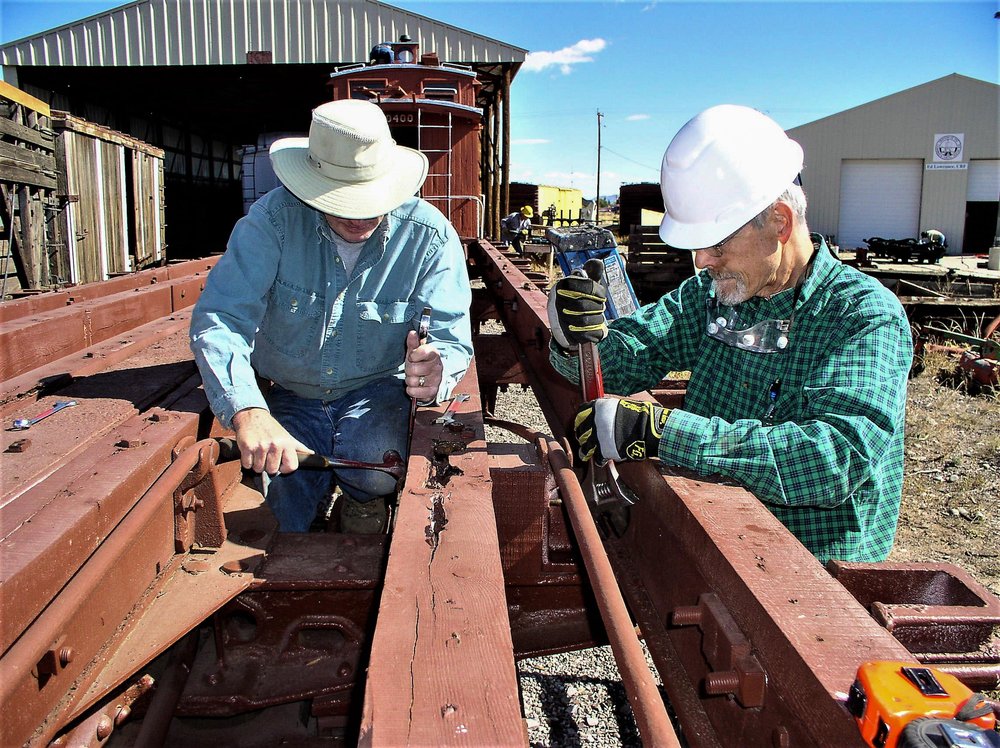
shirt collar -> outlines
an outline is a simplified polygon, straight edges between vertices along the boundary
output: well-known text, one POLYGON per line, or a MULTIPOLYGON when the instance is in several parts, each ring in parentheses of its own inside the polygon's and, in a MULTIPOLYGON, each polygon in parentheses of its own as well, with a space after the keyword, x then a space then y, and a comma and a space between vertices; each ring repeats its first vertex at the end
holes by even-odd
MULTIPOLYGON (((390 229, 390 222, 396 222, 390 213, 385 216, 370 238, 365 241, 365 248, 370 247, 376 239, 379 247, 379 255, 381 256, 389 237, 390 229)), ((319 236, 323 239, 337 245, 344 241, 333 230, 327 222, 323 214, 318 211, 314 211, 316 230, 319 236)))
POLYGON ((799 296, 801 302, 807 301, 815 291, 825 284, 834 274, 839 273, 843 266, 842 262, 835 256, 826 243, 824 236, 813 232, 810 236, 815 249, 811 265, 803 282, 799 296))

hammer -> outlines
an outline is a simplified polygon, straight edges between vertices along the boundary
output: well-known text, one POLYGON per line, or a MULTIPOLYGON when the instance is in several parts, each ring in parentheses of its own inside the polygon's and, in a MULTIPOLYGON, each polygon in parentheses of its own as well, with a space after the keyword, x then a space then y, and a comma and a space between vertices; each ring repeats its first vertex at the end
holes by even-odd
MULTIPOLYGON (((399 453, 394 450, 387 450, 383 455, 383 463, 372 463, 329 457, 320 454, 297 452, 299 460, 299 467, 305 469, 360 469, 381 471, 392 475, 397 481, 401 480, 405 473, 405 465, 399 453)), ((240 459, 240 451, 235 440, 231 438, 218 438, 220 452, 219 463, 228 462, 240 459)))

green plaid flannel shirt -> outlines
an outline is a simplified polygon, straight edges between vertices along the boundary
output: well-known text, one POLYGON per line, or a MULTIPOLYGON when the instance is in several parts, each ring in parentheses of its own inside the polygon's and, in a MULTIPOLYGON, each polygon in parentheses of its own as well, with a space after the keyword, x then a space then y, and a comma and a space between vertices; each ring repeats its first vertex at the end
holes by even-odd
MULTIPOLYGON (((812 270, 801 286, 787 349, 772 355, 743 351, 706 335, 706 303, 712 283, 706 272, 690 278, 674 291, 609 325, 609 336, 599 344, 606 392, 625 395, 655 387, 668 372, 691 370, 684 408, 671 411, 657 454, 661 460, 693 470, 702 475, 718 474, 738 481, 752 492, 820 560, 878 561, 887 558, 894 538, 902 489, 904 413, 912 350, 910 327, 900 302, 876 281, 837 260, 817 235, 818 247, 812 270), (769 426, 762 423, 770 403, 769 390, 778 377, 782 381, 769 426)), ((768 300, 757 296, 740 305, 738 313, 747 326, 769 319, 789 319, 796 292, 789 288, 768 300)), ((552 350, 553 366, 571 381, 578 381, 577 360, 552 350)))

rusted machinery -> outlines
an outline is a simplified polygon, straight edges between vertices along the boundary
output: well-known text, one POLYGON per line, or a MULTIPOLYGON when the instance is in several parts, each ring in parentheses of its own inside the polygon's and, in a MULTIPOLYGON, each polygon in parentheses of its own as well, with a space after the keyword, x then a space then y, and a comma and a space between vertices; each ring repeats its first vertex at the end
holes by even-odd
MULTIPOLYGON (((938 564, 836 564, 825 570, 746 490, 649 463, 621 464, 621 476, 640 499, 621 538, 597 539, 562 438, 580 393, 549 368, 544 283, 526 264, 479 240, 468 246, 475 290, 476 356, 450 423, 434 423, 448 405, 418 411, 408 471, 389 535, 351 536, 328 532, 283 534, 237 463, 220 461, 217 437, 226 436, 211 418, 187 344, 189 310, 213 261, 193 262, 0 305, 1 397, 4 426, 66 400, 79 403, 21 431, 2 431, 0 522, 0 745, 371 745, 526 745, 514 662, 519 658, 612 642, 640 731, 649 746, 678 739, 692 746, 861 744, 844 701, 860 662, 876 659, 921 661, 957 674, 974 687, 997 687, 1000 661, 993 628, 1000 623, 1000 601, 956 567, 938 564), (548 420, 550 435, 492 419, 498 387, 531 386, 548 420), (639 631, 664 683, 663 695, 649 688, 645 663, 633 657, 639 631), (522 435, 523 445, 486 442, 487 421, 522 435), (488 318, 502 321, 504 333, 485 333, 488 318)), ((668 383, 644 395, 675 406, 683 399, 683 385, 668 383)))

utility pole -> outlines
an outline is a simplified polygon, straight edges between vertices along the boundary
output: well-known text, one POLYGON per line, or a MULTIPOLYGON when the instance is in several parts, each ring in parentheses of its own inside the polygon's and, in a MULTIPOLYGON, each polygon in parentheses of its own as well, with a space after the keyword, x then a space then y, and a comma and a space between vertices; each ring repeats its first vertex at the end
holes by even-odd
POLYGON ((599 225, 599 212, 600 190, 600 182, 601 142, 601 126, 602 114, 598 109, 597 114, 597 159, 596 182, 595 209, 595 226, 599 225))

